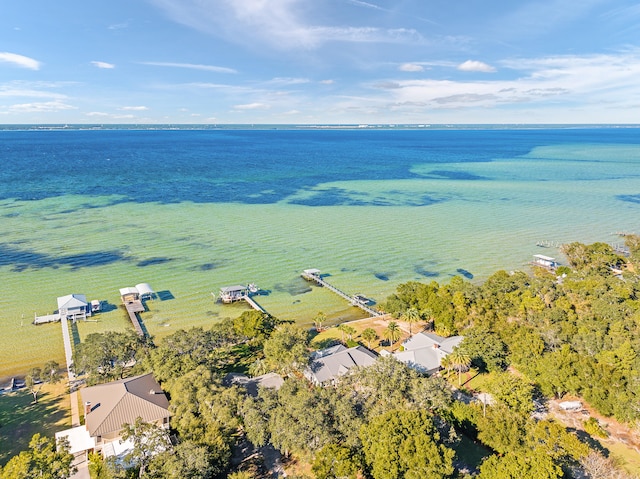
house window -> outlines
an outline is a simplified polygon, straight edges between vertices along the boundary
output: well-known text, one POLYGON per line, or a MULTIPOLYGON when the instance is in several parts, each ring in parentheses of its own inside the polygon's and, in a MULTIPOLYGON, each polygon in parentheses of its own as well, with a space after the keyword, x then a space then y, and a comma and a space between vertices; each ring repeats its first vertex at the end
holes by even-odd
POLYGON ((101 436, 97 436, 96 439, 96 443, 99 444, 102 442, 102 438, 101 436))

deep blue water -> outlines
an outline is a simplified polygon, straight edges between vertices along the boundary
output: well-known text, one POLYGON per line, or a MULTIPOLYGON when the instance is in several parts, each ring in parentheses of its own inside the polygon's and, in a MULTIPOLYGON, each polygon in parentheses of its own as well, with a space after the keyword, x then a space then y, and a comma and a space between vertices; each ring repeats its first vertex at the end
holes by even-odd
MULTIPOLYGON (((173 203, 187 201, 198 203, 236 202, 248 204, 266 204, 281 201, 297 191, 327 182, 355 180, 404 179, 418 177, 410 169, 417 164, 434 165, 426 177, 447 180, 492 180, 456 169, 450 171, 446 165, 519 157, 539 145, 574 144, 640 144, 640 130, 633 128, 551 128, 547 129, 403 130, 128 130, 0 131, 0 199, 34 200, 70 194, 104 196, 118 195, 118 201, 173 203)), ((334 188, 305 199, 291 200, 310 206, 359 205, 358 201, 334 188)), ((426 205, 442 200, 427 196, 408 199, 408 205, 426 205)), ((631 195, 625 200, 638 202, 638 197, 631 195)))

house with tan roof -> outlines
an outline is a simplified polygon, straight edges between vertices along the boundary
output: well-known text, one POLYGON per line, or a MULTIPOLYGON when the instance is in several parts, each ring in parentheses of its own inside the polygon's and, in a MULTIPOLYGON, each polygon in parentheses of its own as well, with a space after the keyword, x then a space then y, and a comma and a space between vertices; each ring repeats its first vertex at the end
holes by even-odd
POLYGON ((71 450, 77 453, 93 450, 102 452, 103 456, 123 456, 133 445, 120 441, 123 424, 134 424, 139 416, 143 421, 168 429, 170 416, 168 399, 151 373, 150 373, 81 389, 80 393, 85 406, 85 422, 84 426, 57 433, 55 437, 67 437, 70 443, 71 450))

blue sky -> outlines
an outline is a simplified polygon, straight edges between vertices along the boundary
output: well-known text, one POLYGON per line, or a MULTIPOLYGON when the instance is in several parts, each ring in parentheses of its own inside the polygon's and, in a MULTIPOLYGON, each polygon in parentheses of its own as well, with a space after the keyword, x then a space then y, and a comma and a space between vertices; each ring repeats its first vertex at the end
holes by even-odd
POLYGON ((118 0, 100 1, 74 0, 21 0, 4 3, 0 17, 0 123, 273 123, 296 124, 379 123, 640 123, 640 2, 619 0, 545 0, 505 2, 470 0, 118 0))

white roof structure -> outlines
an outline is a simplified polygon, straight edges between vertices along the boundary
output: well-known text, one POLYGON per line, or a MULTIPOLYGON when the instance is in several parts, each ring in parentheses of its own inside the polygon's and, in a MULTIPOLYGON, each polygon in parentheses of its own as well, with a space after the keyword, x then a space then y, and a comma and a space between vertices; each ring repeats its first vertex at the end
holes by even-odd
POLYGON ((119 291, 121 296, 123 296, 129 294, 140 294, 136 287, 127 287, 125 288, 121 288, 119 291))
POLYGON ((403 344, 405 350, 417 350, 423 348, 437 348, 447 354, 451 353, 455 347, 459 345, 464 338, 461 336, 454 336, 445 338, 433 333, 420 332, 407 339, 403 344))
POLYGON ((559 407, 563 410, 566 411, 574 411, 581 410, 582 408, 582 403, 579 401, 564 401, 559 403, 559 407))
POLYGON ((433 333, 420 332, 403 342, 404 351, 394 353, 393 356, 398 360, 405 363, 417 371, 430 374, 436 372, 440 369, 441 360, 453 351, 463 340, 463 336, 454 336, 445 338, 433 333))
POLYGON ((62 310, 77 309, 85 308, 88 304, 86 300, 86 296, 82 294, 70 294, 65 296, 57 298, 58 310, 62 310))
POLYGON ((77 427, 61 431, 55 433, 56 442, 61 438, 65 438, 68 440, 70 448, 69 453, 73 455, 95 448, 96 446, 95 438, 91 437, 86 427, 84 426, 79 426, 77 427))
POLYGON ((155 292, 154 291, 148 283, 140 283, 135 286, 135 288, 142 297, 148 297, 148 298, 152 297, 155 292))
POLYGON ((435 349, 427 347, 411 351, 403 351, 394 353, 393 357, 397 360, 406 364, 410 367, 422 373, 430 374, 436 372, 440 369, 440 362, 443 356, 435 349))

